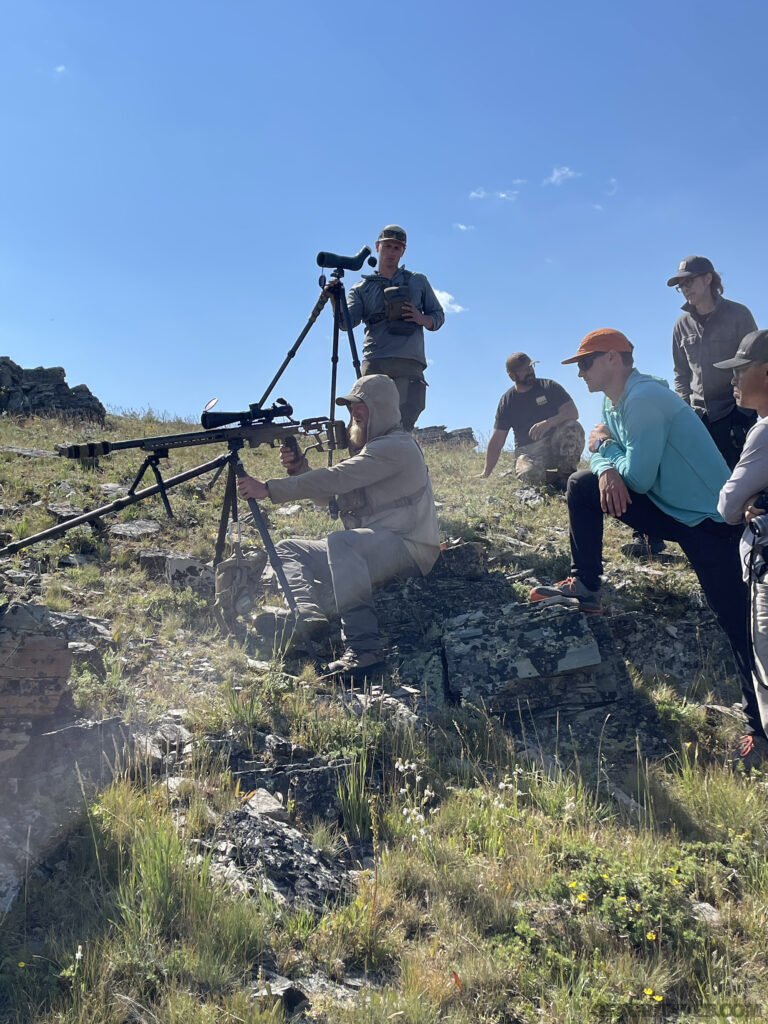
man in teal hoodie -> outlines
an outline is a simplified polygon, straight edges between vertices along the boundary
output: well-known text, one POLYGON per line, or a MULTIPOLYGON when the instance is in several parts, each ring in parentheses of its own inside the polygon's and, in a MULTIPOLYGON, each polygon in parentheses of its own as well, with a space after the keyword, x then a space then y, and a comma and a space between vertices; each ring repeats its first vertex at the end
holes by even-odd
POLYGON ((583 612, 599 612, 604 513, 620 519, 638 532, 677 542, 688 557, 711 607, 729 639, 745 685, 751 687, 747 589, 741 577, 738 547, 738 529, 726 524, 717 510, 718 493, 730 474, 725 461, 696 413, 662 379, 640 373, 633 365, 633 346, 622 332, 603 327, 585 336, 576 354, 562 363, 575 363, 590 392, 604 392, 603 419, 589 434, 590 470, 573 473, 567 487, 572 561, 571 576, 551 587, 533 588, 530 598, 535 601, 553 597, 577 599, 583 612))

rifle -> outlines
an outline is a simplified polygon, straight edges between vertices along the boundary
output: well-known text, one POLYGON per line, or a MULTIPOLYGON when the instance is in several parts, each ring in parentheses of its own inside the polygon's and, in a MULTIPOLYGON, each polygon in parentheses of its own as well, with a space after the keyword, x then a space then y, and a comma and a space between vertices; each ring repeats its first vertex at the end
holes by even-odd
POLYGON ((255 448, 267 443, 272 447, 279 442, 292 448, 297 459, 301 453, 296 434, 309 437, 314 441, 303 450, 317 449, 330 452, 347 446, 346 427, 342 421, 319 417, 299 421, 292 418, 294 409, 282 398, 268 408, 261 408, 258 403, 241 412, 211 412, 217 400, 213 399, 206 406, 201 418, 203 430, 118 441, 102 441, 55 445, 59 457, 81 460, 94 459, 115 451, 135 448, 147 454, 126 495, 110 503, 0 548, 0 556, 9 555, 40 541, 59 537, 77 526, 98 521, 105 516, 160 493, 168 517, 174 518, 167 492, 174 487, 211 471, 216 472, 208 487, 213 487, 224 469, 228 470, 213 566, 222 560, 229 522, 238 523, 236 477, 241 464, 239 453, 244 446, 255 448), (209 461, 165 480, 160 472, 160 460, 168 458, 172 449, 226 443, 228 451, 209 461), (137 490, 139 484, 149 468, 154 473, 156 484, 137 490))

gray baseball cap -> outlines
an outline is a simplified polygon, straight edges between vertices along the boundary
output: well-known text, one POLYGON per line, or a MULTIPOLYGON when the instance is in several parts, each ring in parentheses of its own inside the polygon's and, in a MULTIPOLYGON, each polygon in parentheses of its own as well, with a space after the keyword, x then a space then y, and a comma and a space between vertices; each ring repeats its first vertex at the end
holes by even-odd
POLYGON ((731 369, 745 366, 751 363, 768 363, 768 328, 748 333, 741 341, 733 358, 712 364, 717 368, 722 369, 731 369))

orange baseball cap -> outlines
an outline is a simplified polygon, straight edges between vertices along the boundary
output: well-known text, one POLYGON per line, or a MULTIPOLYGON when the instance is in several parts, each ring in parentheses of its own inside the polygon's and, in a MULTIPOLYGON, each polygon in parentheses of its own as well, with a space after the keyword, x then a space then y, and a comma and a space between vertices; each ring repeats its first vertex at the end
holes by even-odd
POLYGON ((562 361, 562 364, 576 363, 581 357, 593 353, 602 353, 610 351, 625 352, 633 352, 633 345, 622 332, 611 328, 599 328, 587 334, 582 340, 576 354, 562 361))

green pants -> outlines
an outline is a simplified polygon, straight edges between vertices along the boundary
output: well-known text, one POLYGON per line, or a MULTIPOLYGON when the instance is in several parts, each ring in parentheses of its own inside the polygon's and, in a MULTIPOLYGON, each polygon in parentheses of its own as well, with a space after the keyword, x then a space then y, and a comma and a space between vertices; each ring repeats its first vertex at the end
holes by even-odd
POLYGON ((397 386, 400 402, 400 409, 403 428, 407 431, 412 430, 426 403, 426 391, 427 383, 424 378, 422 366, 415 360, 391 357, 378 359, 364 359, 361 369, 363 375, 382 374, 390 377, 397 386))

